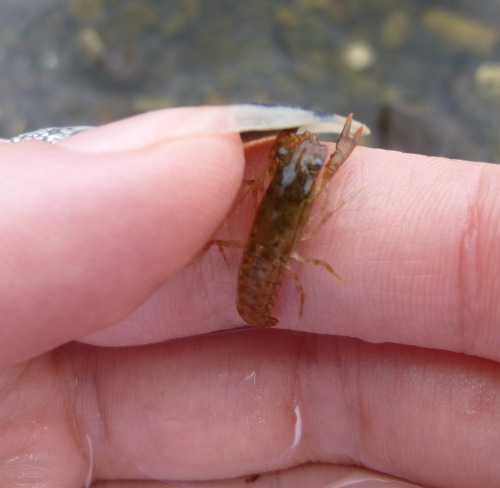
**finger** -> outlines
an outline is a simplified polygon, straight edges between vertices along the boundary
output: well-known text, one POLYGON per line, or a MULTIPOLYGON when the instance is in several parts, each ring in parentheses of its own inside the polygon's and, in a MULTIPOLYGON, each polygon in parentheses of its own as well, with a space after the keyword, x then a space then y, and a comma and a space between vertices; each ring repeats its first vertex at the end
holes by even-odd
MULTIPOLYGON (((84 459, 89 457, 85 439, 91 439, 94 479, 140 479, 195 480, 229 478, 267 472, 315 462, 345 465, 352 464, 412 481, 421 485, 448 488, 467 486, 497 487, 500 482, 500 470, 496 460, 500 444, 500 421, 498 415, 499 365, 491 361, 457 354, 397 345, 374 345, 355 340, 276 330, 250 330, 215 334, 152 346, 111 350, 80 345, 63 347, 44 368, 56 372, 53 387, 37 392, 67 401, 51 402, 51 410, 43 409, 40 420, 73 425, 77 431, 53 428, 40 432, 37 441, 52 448, 40 462, 50 457, 52 472, 58 465, 54 453, 77 441, 84 459)), ((32 391, 41 368, 33 368, 23 376, 27 392, 32 391)), ((11 412, 8 418, 12 426, 31 425, 30 416, 11 412)), ((20 444, 13 431, 8 440, 20 444)), ((41 411, 32 403, 29 413, 41 411)), ((22 447, 33 452, 33 445, 22 447)))
MULTIPOLYGON (((108 124, 97 130, 102 137, 98 138, 93 133, 91 146, 86 144, 88 132, 83 132, 63 143, 68 147, 79 148, 91 152, 101 152, 114 151, 114 147, 117 143, 123 150, 143 147, 145 142, 151 144, 166 137, 177 138, 232 133, 241 133, 244 141, 253 141, 272 134, 277 134, 281 129, 290 128, 302 130, 311 130, 326 133, 340 133, 348 118, 335 114, 329 114, 307 110, 296 107, 267 104, 246 103, 221 106, 181 107, 147 113, 108 124), (123 131, 129 136, 124 140, 122 136, 123 131)), ((349 121, 354 131, 370 133, 368 128, 350 117, 349 121)))
MULTIPOLYGON (((182 482, 182 486, 186 488, 237 488, 257 486, 261 488, 273 488, 277 486, 285 486, 289 488, 410 488, 418 488, 417 485, 412 484, 355 467, 346 467, 321 464, 309 464, 277 472, 226 480, 187 482, 182 482)), ((103 481, 92 484, 92 488, 177 488, 179 484, 175 482, 151 481, 103 481)))
MULTIPOLYGON (((235 135, 215 136, 163 140, 136 150, 122 151, 117 146, 114 153, 90 153, 59 144, 53 145, 31 141, 0 145, 0 205, 2 209, 0 224, 3 245, 0 257, 0 307, 2 323, 0 330, 0 365, 24 360, 60 344, 109 325, 126 316, 160 286, 166 279, 188 263, 218 227, 229 210, 242 178, 243 154, 239 137, 235 135)), ((85 144, 91 144, 92 133, 100 134, 97 130, 88 132, 85 144)), ((119 135, 127 142, 127 131, 119 135)))
POLYGON ((499 294, 500 250, 496 244, 500 237, 500 227, 493 222, 500 213, 500 201, 495 190, 500 183, 500 168, 494 165, 444 159, 359 148, 333 183, 333 190, 338 199, 360 192, 334 214, 312 243, 305 243, 303 254, 326 259, 346 282, 341 284, 317 270, 302 267, 306 290, 310 290, 309 320, 308 330, 356 336, 375 343, 388 341, 462 352, 496 359, 500 359, 500 312, 496 298, 499 294))
MULTIPOLYGON (((496 297, 500 294, 500 280, 496 279, 500 271, 500 227, 495 223, 500 212, 500 203, 496 189, 500 184, 500 168, 492 165, 405 154, 359 147, 332 180, 330 187, 330 206, 335 207, 343 200, 347 200, 312 238, 300 244, 298 250, 302 256, 327 261, 344 280, 342 284, 319 266, 295 264, 305 294, 304 315, 299 319, 300 305, 291 276, 286 276, 275 307, 275 314, 280 320, 278 327, 358 337, 373 342, 392 342, 458 351, 496 359, 500 358, 500 330, 495 326, 500 320, 496 297)), ((91 338, 97 344, 133 343, 137 340, 152 341, 220 328, 233 328, 244 324, 235 311, 236 276, 241 249, 226 250, 230 265, 229 271, 216 249, 212 249, 196 266, 185 270, 126 321, 91 338), (179 296, 190 296, 188 301, 179 300, 179 296), (210 314, 205 313, 210 303, 210 314)), ((256 206, 250 195, 232 213, 216 237, 231 240, 246 239, 256 206)), ((253 147, 247 154, 247 167, 265 164, 269 145, 253 147)))
MULTIPOLYGON (((132 150, 154 145, 170 139, 194 138, 225 134, 231 132, 239 133, 240 128, 235 126, 233 106, 201 106, 199 107, 181 107, 149 112, 113 122, 89 131, 83 131, 59 143, 59 145, 78 151, 102 153, 115 152, 117 147, 122 151, 132 150)), ((195 146, 191 150, 196 151, 195 146)))

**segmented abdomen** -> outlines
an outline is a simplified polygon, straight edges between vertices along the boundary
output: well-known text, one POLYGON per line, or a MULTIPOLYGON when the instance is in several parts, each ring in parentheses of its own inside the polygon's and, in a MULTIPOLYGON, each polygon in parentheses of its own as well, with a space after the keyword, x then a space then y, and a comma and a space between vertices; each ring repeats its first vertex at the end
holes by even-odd
POLYGON ((241 317, 249 324, 260 327, 269 327, 274 325, 279 321, 272 314, 274 303, 280 287, 288 257, 275 249, 260 245, 256 245, 246 249, 243 255, 238 277, 237 309, 241 317))

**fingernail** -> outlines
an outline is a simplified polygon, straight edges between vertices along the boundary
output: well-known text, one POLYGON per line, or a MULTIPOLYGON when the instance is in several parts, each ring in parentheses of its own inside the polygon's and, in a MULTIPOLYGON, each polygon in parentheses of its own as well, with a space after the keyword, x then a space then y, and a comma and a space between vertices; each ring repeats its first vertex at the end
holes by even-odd
MULTIPOLYGON (((323 113, 300 108, 277 105, 245 104, 238 105, 191 107, 183 107, 160 110, 139 115, 79 133, 58 143, 59 145, 85 152, 111 152, 143 148, 172 138, 206 136, 219 134, 277 130, 295 127, 320 132, 340 132, 347 118, 339 115, 323 113)), ((352 131, 363 125, 358 122, 352 121, 352 131)), ((365 135, 370 132, 365 127, 365 135)))
MULTIPOLYGON (((297 127, 301 130, 308 130, 312 132, 327 133, 340 133, 344 126, 347 118, 338 114, 321 112, 304 109, 300 107, 272 104, 243 104, 228 106, 231 113, 230 123, 236 132, 278 130, 297 127)), ((363 124, 353 120, 350 129, 354 131, 363 126, 365 135, 370 134, 370 130, 363 124)))

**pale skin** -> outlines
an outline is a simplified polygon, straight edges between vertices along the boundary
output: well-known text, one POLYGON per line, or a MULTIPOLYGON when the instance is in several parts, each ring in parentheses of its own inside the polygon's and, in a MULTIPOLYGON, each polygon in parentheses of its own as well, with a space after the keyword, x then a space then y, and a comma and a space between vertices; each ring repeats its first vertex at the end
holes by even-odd
POLYGON ((0 485, 4 488, 23 486, 81 488, 92 478, 95 488, 155 488, 172 485, 154 480, 231 480, 200 485, 214 487, 252 486, 237 478, 259 473, 258 486, 303 486, 318 488, 352 476, 367 477, 390 475, 412 481, 417 487, 500 487, 500 252, 500 167, 358 147, 330 184, 331 205, 347 199, 315 236, 301 244, 300 254, 327 261, 344 280, 342 284, 318 265, 296 264, 306 298, 302 319, 292 277, 286 278, 277 305, 278 324, 274 330, 231 330, 242 325, 235 308, 236 270, 240 249, 227 250, 230 270, 215 248, 194 259, 221 225, 220 238, 241 239, 248 231, 254 203, 250 197, 234 213, 230 212, 244 176, 244 163, 255 172, 262 168, 270 143, 258 144, 245 152, 237 134, 167 138, 169 127, 193 124, 212 126, 208 112, 201 119, 191 112, 159 112, 79 134, 54 146, 34 141, 0 145, 0 314, 0 485), (154 134, 147 141, 134 135, 139 129, 154 134))

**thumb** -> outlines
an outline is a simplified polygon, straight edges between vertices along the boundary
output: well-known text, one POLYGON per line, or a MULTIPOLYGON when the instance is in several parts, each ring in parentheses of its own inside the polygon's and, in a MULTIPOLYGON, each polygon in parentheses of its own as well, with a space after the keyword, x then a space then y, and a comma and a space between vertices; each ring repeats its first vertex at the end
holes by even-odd
MULTIPOLYGON (((127 133, 121 133, 126 152, 119 147, 118 138, 113 139, 116 147, 97 152, 83 150, 76 144, 49 144, 33 141, 0 145, 0 233, 3 245, 0 257, 0 367, 28 359, 68 341, 110 326, 133 311, 170 276, 188 263, 214 232, 226 215, 238 190, 242 178, 244 158, 240 137, 233 134, 162 139, 156 138, 149 147, 129 147, 127 133)), ((92 148, 92 139, 102 140, 101 130, 111 131, 108 126, 85 133, 85 147, 92 148)), ((125 129, 134 132, 134 123, 128 123, 125 129)), ((154 116, 147 123, 155 124, 154 116)))

